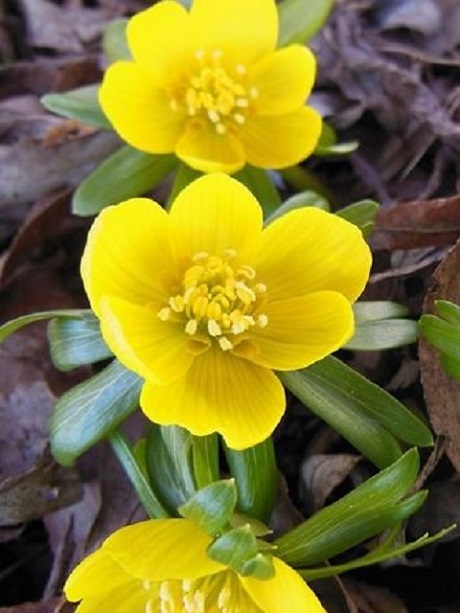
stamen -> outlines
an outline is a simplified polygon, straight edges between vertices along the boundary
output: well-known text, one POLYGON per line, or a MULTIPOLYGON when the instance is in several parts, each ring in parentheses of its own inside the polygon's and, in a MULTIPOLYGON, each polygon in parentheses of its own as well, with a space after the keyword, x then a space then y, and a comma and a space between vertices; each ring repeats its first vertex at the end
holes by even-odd
POLYGON ((157 315, 161 321, 167 321, 169 318, 171 314, 171 308, 167 307, 163 307, 157 314, 157 315))
POLYGON ((239 98, 235 100, 235 105, 240 108, 247 108, 249 105, 249 101, 246 99, 248 98, 239 98))
POLYGON ((242 125, 244 124, 246 120, 245 116, 240 113, 235 113, 233 116, 234 120, 239 124, 242 125))
POLYGON ((209 118, 211 122, 216 123, 218 123, 220 120, 220 115, 217 111, 213 109, 209 109, 207 112, 209 118))
POLYGON ((227 129, 223 123, 217 123, 215 126, 216 132, 221 135, 225 134, 227 131, 227 129))
POLYGON ((259 91, 255 86, 252 86, 249 90, 249 95, 251 98, 256 99, 259 95, 260 92, 259 91))
POLYGON ((266 327, 266 326, 268 323, 268 319, 267 315, 262 313, 263 314, 259 314, 257 318, 257 324, 262 328, 266 327))
POLYGON ((208 332, 210 336, 215 337, 219 336, 223 333, 219 325, 214 319, 210 319, 208 322, 208 332))
POLYGON ((194 56, 195 54, 196 59, 197 59, 200 61, 204 59, 205 55, 205 51, 201 49, 197 50, 196 49, 194 56))
POLYGON ((230 342, 228 338, 224 336, 223 336, 218 339, 219 347, 224 351, 228 351, 232 349, 233 349, 234 345, 230 342))
POLYGON ((185 332, 190 335, 192 336, 197 332, 198 324, 197 320, 195 319, 190 319, 187 323, 185 327, 185 332))
POLYGON ((235 66, 235 70, 239 75, 243 75, 247 74, 247 70, 245 66, 242 64, 238 64, 236 65, 235 66))
POLYGON ((233 261, 239 256, 234 248, 226 248, 221 256, 210 255, 206 252, 196 252, 191 259, 191 265, 184 273, 182 283, 182 293, 179 285, 176 294, 170 297, 166 306, 159 310, 157 315, 163 321, 170 319, 175 323, 179 323, 189 338, 186 344, 187 350, 196 356, 204 352, 215 342, 222 351, 239 350, 239 344, 250 342, 249 332, 253 326, 265 327, 268 322, 267 316, 261 311, 266 297, 259 297, 267 291, 266 284, 259 282, 255 282, 257 274, 255 269, 249 265, 237 263, 233 267, 233 261))

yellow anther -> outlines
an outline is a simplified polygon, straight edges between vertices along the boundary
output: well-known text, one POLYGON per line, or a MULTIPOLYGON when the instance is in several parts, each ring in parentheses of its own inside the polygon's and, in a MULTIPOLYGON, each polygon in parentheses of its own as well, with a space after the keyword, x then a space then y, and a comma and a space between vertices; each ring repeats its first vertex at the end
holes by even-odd
POLYGON ((208 305, 207 314, 208 319, 220 320, 222 315, 222 308, 219 302, 213 301, 208 305))
POLYGON ((251 289, 243 282, 239 282, 235 284, 236 288, 236 294, 241 301, 247 306, 254 302, 256 298, 255 292, 251 289))
POLYGON ((257 324, 262 328, 266 327, 266 326, 268 323, 268 319, 267 315, 262 313, 263 314, 259 314, 257 318, 257 324))
POLYGON ((184 308, 184 300, 182 296, 178 295, 169 299, 169 305, 173 311, 179 313, 183 312, 184 308))
POLYGON ((254 287, 254 291, 259 294, 266 293, 267 291, 267 286, 263 283, 257 283, 254 287))
POLYGON ((207 312, 208 302, 207 297, 202 296, 198 296, 194 301, 192 307, 193 314, 200 319, 205 317, 207 312))
POLYGON ((242 333, 246 331, 248 327, 244 320, 244 319, 241 318, 232 325, 231 330, 234 335, 237 335, 242 333))
POLYGON ((208 253, 204 251, 199 251, 201 252, 197 252, 192 258, 192 261, 197 262, 204 260, 210 257, 208 253))
POLYGON ((245 123, 246 119, 244 115, 240 113, 236 113, 232 115, 234 119, 239 125, 243 125, 245 123))
POLYGON ((227 132, 227 128, 226 127, 223 123, 220 122, 215 125, 216 132, 220 135, 222 135, 226 133, 227 132))
POLYGON ((250 88, 248 93, 249 93, 250 98, 255 99, 259 96, 260 92, 259 92, 258 88, 253 86, 253 87, 250 88))
POLYGON ((198 325, 198 323, 196 319, 189 319, 185 327, 185 332, 190 335, 194 335, 197 331, 198 325))
POLYGON ((207 112, 208 117, 212 123, 216 123, 217 124, 220 120, 220 115, 217 111, 213 109, 209 109, 207 112))
POLYGON ((169 307, 165 307, 161 309, 160 310, 157 314, 160 320, 165 321, 167 321, 169 318, 171 314, 171 308, 169 307))
POLYGON ((152 586, 152 582, 148 580, 144 580, 142 583, 143 589, 147 591, 149 591, 150 590, 152 586))
POLYGON ((232 259, 236 257, 238 252, 234 249, 232 248, 228 248, 224 250, 224 254, 228 259, 232 259))
POLYGON ((246 67, 242 64, 238 64, 236 65, 235 66, 235 70, 239 75, 243 75, 247 74, 247 71, 246 67))
POLYGON ((252 280, 254 279, 256 275, 256 271, 251 267, 246 265, 243 265, 242 267, 238 269, 238 273, 243 276, 245 276, 248 280, 252 280))
POLYGON ((219 345, 222 350, 224 351, 228 351, 232 349, 233 349, 234 345, 230 342, 228 338, 224 336, 221 336, 218 340, 219 345))
POLYGON ((215 337, 220 336, 222 333, 221 327, 219 325, 214 319, 210 319, 209 321, 208 319, 208 332, 210 336, 215 337))
POLYGON ((241 108, 247 108, 249 105, 249 101, 246 99, 248 98, 237 98, 235 102, 235 106, 241 108))

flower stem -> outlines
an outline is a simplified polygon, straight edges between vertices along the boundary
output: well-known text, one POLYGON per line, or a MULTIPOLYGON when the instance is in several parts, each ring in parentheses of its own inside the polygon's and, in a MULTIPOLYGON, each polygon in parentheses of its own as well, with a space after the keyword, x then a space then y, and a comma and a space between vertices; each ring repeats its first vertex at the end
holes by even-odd
POLYGON ((198 490, 218 480, 219 476, 218 447, 218 439, 216 433, 211 435, 198 437, 198 436, 193 437, 192 449, 193 467, 196 485, 198 490))
POLYGON ((150 518, 164 518, 169 517, 169 515, 154 494, 144 473, 136 460, 129 443, 125 436, 116 429, 109 435, 109 441, 115 454, 123 467, 137 494, 145 510, 150 518))

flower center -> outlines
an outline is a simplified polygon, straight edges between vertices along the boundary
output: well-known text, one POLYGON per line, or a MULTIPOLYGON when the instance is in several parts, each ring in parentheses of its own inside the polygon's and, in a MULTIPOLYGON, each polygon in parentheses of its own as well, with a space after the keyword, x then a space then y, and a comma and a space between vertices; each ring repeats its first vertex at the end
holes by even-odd
POLYGON ((232 350, 238 343, 247 338, 247 332, 254 326, 263 328, 268 324, 268 318, 261 310, 266 300, 267 288, 264 284, 256 281, 256 271, 249 266, 236 264, 237 252, 229 248, 222 257, 210 255, 204 252, 196 253, 192 259, 192 264, 185 272, 179 292, 169 298, 167 305, 158 312, 158 316, 162 321, 178 320, 184 327, 185 332, 197 341, 203 341, 208 345, 214 339, 222 351, 232 350))
POLYGON ((213 575, 194 580, 169 580, 158 583, 144 581, 143 586, 150 597, 146 604, 145 613, 208 613, 212 611, 216 613, 261 613, 261 611, 243 589, 235 574, 229 571, 225 571, 213 575))
POLYGON ((184 107, 190 118, 202 119, 211 124, 217 134, 222 135, 237 128, 245 123, 251 106, 251 101, 257 97, 259 93, 256 87, 247 87, 245 83, 248 69, 242 64, 237 64, 229 68, 224 67, 223 60, 223 52, 219 50, 214 50, 210 52, 200 50, 195 52, 197 67, 180 96, 171 98, 171 106, 174 111, 184 107))

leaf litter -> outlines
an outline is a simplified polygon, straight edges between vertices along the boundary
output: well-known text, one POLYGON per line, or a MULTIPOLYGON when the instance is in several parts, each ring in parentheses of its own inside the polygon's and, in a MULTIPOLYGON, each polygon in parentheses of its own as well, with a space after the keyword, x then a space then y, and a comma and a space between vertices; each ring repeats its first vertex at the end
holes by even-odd
MULTIPOLYGON (((460 101, 458 70, 460 63, 460 13, 458 0, 337 0, 331 19, 312 45, 319 57, 319 80, 313 99, 344 141, 359 140, 359 149, 347 157, 335 156, 307 161, 305 167, 326 190, 336 208, 362 198, 374 198, 382 203, 372 240, 376 268, 364 299, 397 301, 409 306, 413 318, 433 310, 433 300, 441 297, 459 302, 459 244, 448 251, 460 235, 459 199, 460 101)), ((116 137, 52 115, 40 107, 39 96, 97 82, 101 74, 101 31, 111 19, 128 15, 148 5, 140 0, 21 0, 17 3, 4 3, 0 36, 0 237, 2 248, 0 278, 2 321, 39 309, 86 305, 78 275, 78 263, 87 225, 70 215, 69 191, 119 144, 116 137)), ((141 515, 137 500, 106 445, 97 446, 74 469, 61 469, 48 459, 47 422, 55 397, 88 375, 88 371, 58 374, 49 360, 43 324, 36 324, 15 334, 0 349, 0 496, 8 494, 0 529, 0 611, 14 613, 68 612, 59 595, 64 577, 79 558, 98 545, 109 532, 141 515), (24 577, 38 577, 27 590, 24 577)), ((444 442, 426 480, 433 490, 428 503, 408 526, 415 536, 459 517, 460 428, 458 387, 441 371, 436 351, 420 341, 420 362, 413 346, 372 354, 342 352, 345 360, 426 416, 444 442)), ((454 570, 460 554, 458 533, 450 533, 451 542, 428 549, 412 563, 389 568, 373 568, 349 578, 322 583, 329 611, 446 613, 460 608, 459 579, 454 570), (441 575, 447 587, 440 591, 436 584, 441 575)), ((337 434, 291 400, 287 415, 276 434, 279 464, 288 481, 279 498, 278 525, 294 525, 301 519, 289 499, 306 515, 367 475, 365 464, 337 434)), ((128 431, 142 431, 143 424, 136 419, 128 425, 128 431)))

